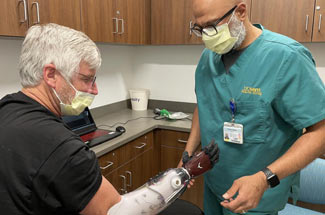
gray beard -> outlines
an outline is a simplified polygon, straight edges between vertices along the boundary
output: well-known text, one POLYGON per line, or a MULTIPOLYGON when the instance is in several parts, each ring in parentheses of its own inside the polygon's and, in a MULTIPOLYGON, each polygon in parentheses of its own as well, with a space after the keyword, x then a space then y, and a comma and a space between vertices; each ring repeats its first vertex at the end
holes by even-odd
POLYGON ((235 16, 234 17, 231 28, 230 29, 230 34, 234 37, 238 37, 238 39, 233 48, 234 49, 236 49, 240 47, 245 39, 246 35, 246 29, 245 27, 239 19, 235 16))

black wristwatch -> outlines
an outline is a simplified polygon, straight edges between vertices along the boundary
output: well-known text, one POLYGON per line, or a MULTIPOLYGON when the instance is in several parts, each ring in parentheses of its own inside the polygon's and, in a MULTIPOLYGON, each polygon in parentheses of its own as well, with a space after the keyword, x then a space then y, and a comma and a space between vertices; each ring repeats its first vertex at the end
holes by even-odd
POLYGON ((279 178, 278 178, 276 174, 274 174, 271 170, 266 167, 266 169, 265 167, 262 171, 266 176, 268 185, 272 188, 278 186, 276 185, 280 184, 279 178))

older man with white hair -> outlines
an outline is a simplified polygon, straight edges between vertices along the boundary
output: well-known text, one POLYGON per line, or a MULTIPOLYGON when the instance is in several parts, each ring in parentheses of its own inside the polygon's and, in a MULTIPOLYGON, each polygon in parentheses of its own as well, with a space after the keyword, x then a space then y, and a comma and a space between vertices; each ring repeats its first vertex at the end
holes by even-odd
POLYGON ((19 66, 20 70, 21 83, 23 87, 21 91, 6 96, 0 100, 0 214, 31 215, 72 215, 76 214, 89 215, 138 215, 142 214, 153 215, 161 211, 178 198, 185 190, 191 179, 211 169, 218 160, 219 151, 217 145, 213 141, 200 153, 194 156, 184 158, 185 165, 180 168, 168 170, 154 177, 143 186, 135 191, 120 196, 115 189, 101 174, 95 153, 88 148, 77 135, 70 131, 61 119, 61 115, 78 115, 93 102, 94 96, 98 94, 96 83, 96 73, 102 63, 100 53, 94 42, 83 33, 69 28, 54 24, 30 27, 23 43, 19 66))
POLYGON ((79 214, 106 214, 110 207, 120 201, 120 196, 114 188, 101 174, 95 154, 84 145, 79 138, 64 125, 61 118, 62 115, 79 115, 85 107, 90 105, 94 97, 98 92, 96 84, 96 73, 101 64, 101 55, 94 42, 89 39, 84 33, 62 26, 54 24, 32 26, 28 31, 22 46, 19 67, 22 89, 17 93, 8 95, 0 100, 0 208, 1 214, 79 214))

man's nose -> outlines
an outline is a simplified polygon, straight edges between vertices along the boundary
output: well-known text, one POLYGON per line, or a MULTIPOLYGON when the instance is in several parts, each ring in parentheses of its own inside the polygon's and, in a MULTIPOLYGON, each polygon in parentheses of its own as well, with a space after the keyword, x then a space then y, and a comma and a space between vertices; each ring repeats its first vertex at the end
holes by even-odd
POLYGON ((96 82, 91 86, 91 87, 88 92, 94 95, 98 95, 98 90, 96 82))

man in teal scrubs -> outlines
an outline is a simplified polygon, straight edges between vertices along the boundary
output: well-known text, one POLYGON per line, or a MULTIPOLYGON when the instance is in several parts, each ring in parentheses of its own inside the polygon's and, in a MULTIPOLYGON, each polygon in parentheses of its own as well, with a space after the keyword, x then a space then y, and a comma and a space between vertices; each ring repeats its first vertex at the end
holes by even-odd
POLYGON ((325 88, 316 71, 314 61, 309 51, 299 43, 285 36, 266 30, 260 25, 252 25, 247 18, 247 6, 243 0, 194 0, 193 5, 196 22, 192 30, 196 34, 202 38, 206 46, 197 67, 195 79, 196 83, 197 107, 194 113, 191 133, 186 148, 189 154, 193 154, 200 142, 205 146, 214 138, 220 147, 220 159, 212 171, 205 175, 204 211, 206 215, 231 214, 277 214, 279 210, 284 208, 289 196, 296 198, 299 184, 299 170, 307 165, 320 155, 325 153, 325 88), (302 133, 305 127, 307 132, 302 133))

